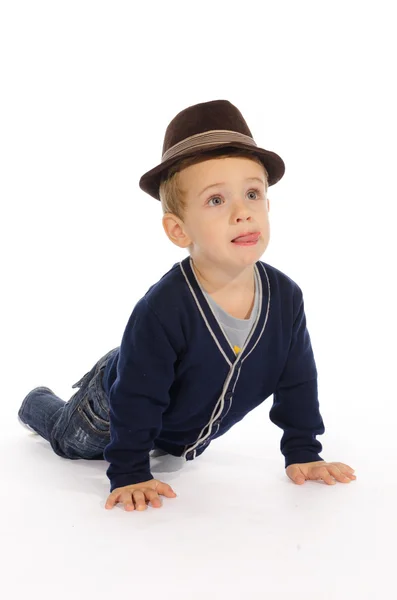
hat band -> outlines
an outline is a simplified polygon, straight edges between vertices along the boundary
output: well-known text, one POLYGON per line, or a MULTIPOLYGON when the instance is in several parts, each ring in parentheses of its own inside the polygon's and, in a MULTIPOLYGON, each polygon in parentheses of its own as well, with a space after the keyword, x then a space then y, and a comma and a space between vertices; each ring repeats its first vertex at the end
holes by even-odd
POLYGON ((258 147, 252 137, 237 132, 226 130, 212 130, 206 132, 193 135, 179 142, 167 150, 163 155, 161 161, 162 163, 177 156, 184 154, 193 149, 198 149, 204 146, 220 143, 235 142, 242 142, 251 146, 258 147))

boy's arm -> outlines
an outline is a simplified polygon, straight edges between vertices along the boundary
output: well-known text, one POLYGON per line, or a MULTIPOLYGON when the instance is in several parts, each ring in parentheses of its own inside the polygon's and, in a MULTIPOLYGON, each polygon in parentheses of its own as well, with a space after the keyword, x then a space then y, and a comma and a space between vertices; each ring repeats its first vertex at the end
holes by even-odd
POLYGON ((309 334, 306 325, 303 296, 301 289, 297 285, 294 305, 298 307, 294 315, 293 332, 288 356, 286 364, 274 394, 274 401, 269 413, 270 420, 284 430, 280 445, 281 451, 285 458, 285 468, 291 464, 304 463, 324 460, 318 455, 322 450, 322 444, 316 439, 316 435, 323 434, 325 430, 324 425, 319 409, 317 382, 317 371, 309 334))
POLYGON ((169 390, 174 379, 174 366, 177 356, 159 320, 143 297, 134 308, 125 330, 120 347, 116 379, 111 387, 109 394, 110 428, 111 441, 104 450, 104 457, 110 464, 107 472, 111 485, 111 491, 116 488, 153 479, 150 469, 149 453, 153 448, 155 439, 161 430, 163 413, 169 405, 169 390))

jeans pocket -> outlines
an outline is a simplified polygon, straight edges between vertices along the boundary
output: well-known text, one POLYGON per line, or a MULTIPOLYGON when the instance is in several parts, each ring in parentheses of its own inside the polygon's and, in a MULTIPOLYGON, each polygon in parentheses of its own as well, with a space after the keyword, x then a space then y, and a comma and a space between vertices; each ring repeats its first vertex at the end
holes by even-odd
POLYGON ((109 418, 103 418, 104 416, 102 406, 99 405, 98 401, 93 394, 88 392, 83 398, 78 408, 78 410, 81 416, 95 434, 99 436, 105 436, 110 437, 110 425, 109 418))

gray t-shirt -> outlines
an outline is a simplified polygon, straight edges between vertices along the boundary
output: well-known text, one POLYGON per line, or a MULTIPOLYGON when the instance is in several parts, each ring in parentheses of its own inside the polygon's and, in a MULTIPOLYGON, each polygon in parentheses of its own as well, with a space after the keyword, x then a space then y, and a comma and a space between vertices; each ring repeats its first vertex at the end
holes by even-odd
POLYGON ((259 310, 259 296, 258 291, 259 285, 257 273, 255 269, 255 299, 253 308, 249 319, 240 319, 232 316, 222 309, 204 289, 199 282, 199 284, 203 293, 210 305, 222 329, 224 330, 225 334, 234 348, 236 354, 241 350, 250 332, 259 310))

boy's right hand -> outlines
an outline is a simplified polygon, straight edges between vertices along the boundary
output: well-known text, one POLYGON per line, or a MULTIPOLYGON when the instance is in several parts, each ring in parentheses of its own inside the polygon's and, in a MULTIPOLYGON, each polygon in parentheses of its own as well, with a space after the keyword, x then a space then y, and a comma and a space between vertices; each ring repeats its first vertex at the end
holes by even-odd
POLYGON ((171 486, 156 479, 151 480, 117 488, 114 489, 108 497, 105 506, 106 509, 110 509, 119 502, 124 504, 125 510, 131 511, 135 509, 134 502, 137 510, 145 510, 147 507, 146 502, 150 501, 152 506, 159 509, 162 505, 159 494, 171 498, 177 496, 171 486))

